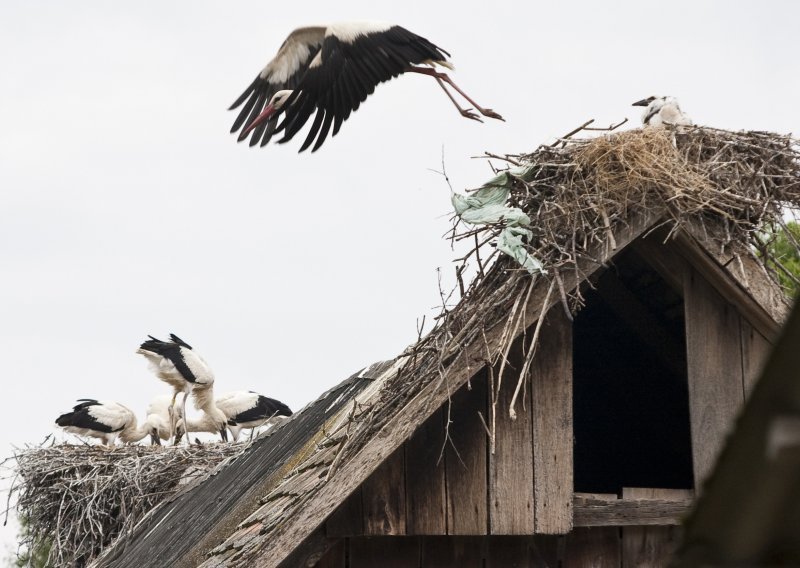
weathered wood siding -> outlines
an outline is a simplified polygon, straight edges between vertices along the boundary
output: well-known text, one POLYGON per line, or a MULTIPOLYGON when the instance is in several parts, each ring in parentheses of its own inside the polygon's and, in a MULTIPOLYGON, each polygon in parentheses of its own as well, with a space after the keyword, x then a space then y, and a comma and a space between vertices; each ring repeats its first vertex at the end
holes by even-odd
POLYGON ((510 419, 509 410, 533 332, 532 328, 512 345, 498 389, 499 363, 490 374, 488 368, 482 369, 439 410, 433 415, 328 519, 326 528, 328 536, 379 535, 509 535, 566 534, 572 527, 573 466, 572 431, 572 342, 571 323, 558 305, 548 316, 543 326, 536 354, 522 383, 516 403, 516 419, 510 419), (490 424, 492 400, 497 409, 494 453, 483 421, 490 424))
POLYGON ((684 288, 689 394, 695 486, 698 490, 710 472, 739 411, 757 379, 761 368, 770 351, 770 343, 692 266, 684 271, 684 288))
POLYGON ((576 529, 567 535, 557 536, 454 536, 352 537, 336 542, 314 568, 556 568, 654 568, 667 567, 677 541, 679 527, 593 527, 576 529))

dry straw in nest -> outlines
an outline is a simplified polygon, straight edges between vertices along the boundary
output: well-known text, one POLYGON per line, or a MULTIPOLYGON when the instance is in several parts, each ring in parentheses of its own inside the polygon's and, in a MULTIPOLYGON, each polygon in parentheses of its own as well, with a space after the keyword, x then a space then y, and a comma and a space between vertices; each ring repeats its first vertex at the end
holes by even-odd
MULTIPOLYGON (((504 156, 515 167, 509 176, 510 190, 509 205, 521 208, 530 218, 533 237, 526 245, 528 252, 542 263, 548 275, 531 276, 507 257, 498 256, 491 239, 503 228, 502 224, 465 228, 457 220, 452 232, 454 240, 468 239, 476 244, 456 268, 462 299, 451 308, 446 294, 442 294, 444 307, 433 330, 405 352, 409 360, 385 386, 379 402, 353 418, 361 425, 352 429, 339 453, 341 462, 354 455, 403 406, 431 382, 447 382, 449 365, 464 356, 467 346, 483 343, 492 391, 490 414, 484 421, 492 439, 506 358, 514 338, 522 331, 520 322, 533 293, 543 307, 532 335, 537 337, 546 307, 558 297, 570 313, 581 307, 580 286, 570 290, 564 285, 568 272, 575 272, 572 281, 583 281, 587 267, 600 265, 597 250, 613 251, 616 247, 614 232, 629 223, 635 213, 659 213, 663 224, 674 230, 688 224, 705 232, 708 244, 718 247, 718 252, 753 256, 767 272, 781 265, 770 258, 764 243, 764 230, 783 226, 786 209, 800 208, 800 142, 788 136, 762 132, 735 132, 703 127, 637 129, 588 139, 565 139, 552 146, 542 146, 530 154, 504 156), (487 331, 501 325, 501 342, 491 346, 485 341, 487 331), (468 263, 477 275, 467 287, 459 279, 468 272, 468 263)), ((529 368, 536 349, 536 340, 528 342, 523 369, 529 368)), ((514 400, 507 414, 515 416, 514 400)))
POLYGON ((28 523, 30 542, 24 543, 30 548, 45 541, 52 544, 48 566, 85 566, 117 536, 128 531, 151 510, 182 485, 199 477, 229 458, 239 455, 249 444, 245 443, 231 444, 214 443, 187 447, 130 445, 109 448, 97 445, 75 445, 65 444, 19 449, 15 456, 17 477, 11 491, 16 498, 18 512, 28 523))

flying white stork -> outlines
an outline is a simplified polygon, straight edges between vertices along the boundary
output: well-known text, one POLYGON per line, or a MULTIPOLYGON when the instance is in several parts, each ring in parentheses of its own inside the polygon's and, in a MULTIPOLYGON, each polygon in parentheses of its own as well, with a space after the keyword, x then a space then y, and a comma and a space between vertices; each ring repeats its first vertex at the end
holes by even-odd
POLYGON ((316 138, 312 153, 323 144, 332 126, 332 137, 337 134, 342 124, 374 90, 377 85, 409 71, 434 77, 463 117, 481 121, 480 117, 470 109, 462 108, 444 84, 447 83, 467 100, 483 116, 503 120, 499 114, 490 109, 481 107, 454 83, 447 74, 436 68, 454 69, 446 59, 450 54, 424 38, 396 25, 372 22, 349 22, 330 25, 298 28, 289 34, 274 57, 228 110, 232 110, 244 104, 231 129, 232 134, 242 128, 238 140, 242 141, 251 133, 250 146, 267 144, 275 133, 283 131, 284 135, 278 142, 284 143, 292 139, 316 111, 315 118, 300 152, 305 151, 316 138), (286 115, 279 125, 278 120, 282 113, 286 115))
POLYGON ((63 414, 56 419, 56 424, 71 433, 100 439, 106 445, 114 445, 118 437, 124 443, 137 442, 149 435, 153 441, 154 431, 158 429, 160 422, 158 418, 150 414, 142 425, 138 427, 135 413, 123 405, 115 402, 90 399, 79 399, 71 412, 63 414))
POLYGON ((642 116, 642 121, 643 125, 656 126, 660 126, 664 124, 681 125, 687 126, 692 125, 692 121, 680 108, 676 98, 667 96, 652 96, 636 102, 631 106, 641 106, 646 108, 642 116))
MULTIPOLYGON (((242 429, 253 429, 271 422, 278 417, 287 417, 292 415, 291 409, 285 404, 279 401, 259 394, 252 391, 234 391, 220 396, 215 402, 217 406, 228 418, 228 428, 232 435, 233 441, 238 441, 242 429)), ((211 420, 205 415, 197 420, 187 419, 188 425, 191 431, 201 431, 213 433, 219 433, 211 420)), ((179 420, 178 429, 178 437, 182 435, 183 422, 179 420)))
MULTIPOLYGON (((186 400, 190 393, 194 395, 195 406, 206 414, 224 439, 227 439, 227 417, 215 406, 213 391, 214 375, 207 363, 189 345, 174 334, 170 334, 171 342, 163 341, 151 336, 143 343, 137 351, 148 359, 151 369, 159 378, 172 386, 174 390, 171 406, 174 410, 175 399, 180 392, 184 393, 180 415, 186 416, 186 400)), ((177 413, 172 411, 172 421, 176 419, 177 413)), ((175 433, 174 423, 171 431, 175 433)))

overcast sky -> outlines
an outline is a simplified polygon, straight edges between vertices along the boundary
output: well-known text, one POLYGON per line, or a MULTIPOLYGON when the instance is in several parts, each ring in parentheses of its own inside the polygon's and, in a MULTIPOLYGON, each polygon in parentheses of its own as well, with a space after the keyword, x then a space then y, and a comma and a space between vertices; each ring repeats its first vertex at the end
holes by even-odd
MULTIPOLYGON (((529 151, 591 118, 604 125, 629 117, 636 126, 640 110, 629 103, 653 94, 675 95, 696 123, 731 129, 800 132, 800 75, 796 61, 800 45, 800 4, 793 2, 596 2, 481 2, 435 3, 412 0, 382 4, 358 0, 289 2, 184 2, 3 2, 0 7, 0 337, 4 399, 0 425, 2 455, 11 454, 11 444, 36 443, 53 430, 53 419, 82 397, 118 400, 142 415, 150 397, 167 391, 134 352, 146 335, 179 334, 207 359, 217 375, 217 392, 249 388, 284 401, 296 410, 365 364, 395 356, 416 337, 416 321, 438 305, 437 267, 451 285, 455 253, 442 237, 450 225, 449 188, 440 174, 442 153, 453 188, 476 187, 491 176, 488 164, 471 156, 529 151), (456 82, 483 105, 499 111, 508 121, 480 124, 461 118, 431 78, 410 75, 381 86, 317 154, 295 153, 304 138, 254 151, 227 133, 235 114, 225 111, 277 49, 287 33, 297 26, 356 19, 387 20, 404 26, 451 52, 456 82)), ((3 543, 14 539, 14 529, 0 531, 3 543)))

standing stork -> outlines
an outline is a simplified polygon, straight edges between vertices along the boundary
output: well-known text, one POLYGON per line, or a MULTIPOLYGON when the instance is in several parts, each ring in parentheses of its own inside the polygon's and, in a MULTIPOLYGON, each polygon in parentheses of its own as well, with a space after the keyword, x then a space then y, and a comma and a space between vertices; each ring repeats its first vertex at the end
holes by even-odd
POLYGON ((181 416, 186 416, 186 400, 191 392, 195 398, 195 407, 205 412, 223 438, 227 440, 227 417, 215 406, 213 393, 214 375, 207 363, 189 345, 174 334, 170 334, 170 341, 163 341, 151 336, 143 343, 137 351, 148 359, 151 369, 157 377, 171 385, 174 390, 171 406, 173 410, 171 415, 173 423, 172 432, 175 433, 174 422, 176 414, 174 410, 175 400, 179 393, 184 393, 181 409, 181 416))
POLYGON ((56 424, 68 432, 79 435, 101 439, 105 445, 114 445, 118 437, 124 443, 138 442, 149 434, 153 440, 154 432, 160 426, 160 419, 150 413, 142 426, 138 426, 135 414, 124 405, 114 402, 91 399, 79 399, 71 412, 60 415, 56 420, 56 424))
POLYGON ((481 107, 454 83, 451 78, 436 67, 454 68, 447 60, 450 54, 424 38, 396 25, 372 22, 350 22, 330 25, 298 28, 289 34, 274 57, 228 110, 233 110, 244 104, 231 129, 232 133, 241 129, 238 140, 242 141, 252 132, 249 145, 266 145, 275 133, 283 131, 285 135, 277 142, 284 143, 292 139, 316 111, 315 119, 299 152, 305 151, 316 138, 312 153, 323 144, 332 126, 332 137, 337 134, 342 124, 374 90, 377 85, 407 72, 433 76, 463 117, 483 122, 477 114, 461 107, 444 83, 449 85, 462 96, 483 116, 503 120, 499 114, 490 109, 481 107), (285 114, 283 121, 278 125, 280 114, 285 114))
MULTIPOLYGON (((238 441, 242 429, 253 429, 266 424, 278 417, 287 417, 292 415, 291 409, 285 404, 277 400, 264 396, 252 391, 235 391, 221 395, 214 403, 226 416, 228 420, 228 426, 234 442, 238 441)), ((188 427, 193 431, 200 431, 214 433, 219 433, 211 420, 205 415, 198 420, 186 419, 188 427)), ((178 438, 182 435, 183 422, 178 423, 178 438)))
POLYGON ((651 96, 631 104, 634 106, 641 106, 646 108, 642 116, 642 123, 646 126, 661 126, 665 124, 690 126, 692 123, 691 119, 681 110, 676 98, 667 96, 651 96))

